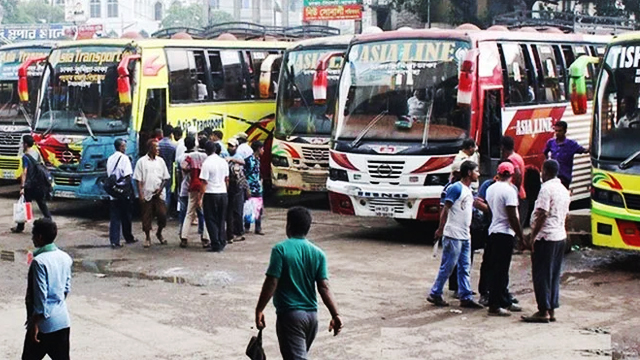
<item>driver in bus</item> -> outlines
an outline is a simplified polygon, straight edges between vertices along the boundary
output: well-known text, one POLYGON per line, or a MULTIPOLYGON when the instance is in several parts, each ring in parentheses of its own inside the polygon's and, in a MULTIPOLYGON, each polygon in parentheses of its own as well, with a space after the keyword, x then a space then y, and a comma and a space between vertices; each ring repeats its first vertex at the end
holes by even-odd
POLYGON ((635 123, 637 127, 637 125, 640 120, 640 114, 638 111, 638 104, 636 96, 626 96, 623 100, 623 105, 625 113, 618 121, 615 128, 629 128, 632 123, 635 123))
POLYGON ((409 108, 408 114, 409 116, 418 118, 419 119, 424 119, 427 114, 427 106, 426 89, 416 89, 413 94, 414 95, 407 100, 408 110, 409 108))

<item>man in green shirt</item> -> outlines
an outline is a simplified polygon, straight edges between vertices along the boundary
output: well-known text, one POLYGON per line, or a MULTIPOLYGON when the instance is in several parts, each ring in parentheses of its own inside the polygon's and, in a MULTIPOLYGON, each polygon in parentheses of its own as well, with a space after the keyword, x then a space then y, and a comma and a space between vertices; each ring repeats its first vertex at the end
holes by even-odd
POLYGON ((276 329, 281 353, 284 360, 298 360, 307 359, 307 353, 318 331, 316 286, 332 317, 329 328, 336 336, 342 330, 342 321, 329 286, 326 256, 321 249, 306 239, 312 220, 310 212, 304 207, 294 207, 288 210, 286 228, 288 239, 275 245, 272 250, 269 266, 256 309, 255 319, 257 328, 262 331, 266 325, 263 310, 273 296, 277 316, 276 329))

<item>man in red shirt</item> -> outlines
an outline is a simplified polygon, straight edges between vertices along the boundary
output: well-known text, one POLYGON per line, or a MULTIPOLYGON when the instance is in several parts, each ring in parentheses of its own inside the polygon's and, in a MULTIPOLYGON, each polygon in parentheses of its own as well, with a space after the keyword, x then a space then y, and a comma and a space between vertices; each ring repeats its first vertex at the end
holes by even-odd
POLYGON ((501 148, 502 160, 509 160, 514 165, 515 171, 511 181, 518 188, 519 206, 519 213, 521 225, 526 225, 522 222, 527 218, 528 204, 523 180, 525 172, 525 164, 523 159, 514 149, 515 145, 514 138, 507 136, 503 136, 501 143, 501 148))

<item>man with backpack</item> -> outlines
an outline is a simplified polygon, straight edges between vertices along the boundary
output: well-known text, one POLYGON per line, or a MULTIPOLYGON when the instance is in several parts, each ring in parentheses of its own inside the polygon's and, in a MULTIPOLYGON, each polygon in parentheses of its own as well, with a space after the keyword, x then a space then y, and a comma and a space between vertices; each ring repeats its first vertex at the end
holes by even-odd
MULTIPOLYGON (((204 219, 197 215, 200 210, 200 190, 202 185, 199 178, 202 165, 207 158, 206 154, 195 150, 195 138, 189 135, 185 140, 186 152, 184 156, 180 161, 180 166, 183 172, 183 180, 180 189, 180 198, 184 200, 187 196, 185 216, 182 220, 182 224, 180 232, 180 246, 184 248, 187 247, 189 233, 193 222, 197 218, 202 223, 204 219)), ((203 226, 202 236, 201 241, 204 248, 209 247, 209 236, 206 227, 203 226)))
MULTIPOLYGON (((51 219, 51 215, 47 206, 46 199, 50 195, 51 187, 50 176, 42 160, 39 152, 33 147, 35 143, 34 138, 30 135, 24 135, 22 140, 23 142, 23 155, 22 160, 23 170, 21 177, 20 195, 23 197, 25 202, 36 202, 45 219, 46 218, 51 219)), ((25 223, 17 223, 15 227, 10 230, 14 233, 20 233, 24 231, 25 223)))
POLYGON ((116 139, 114 143, 115 151, 107 160, 107 176, 113 176, 114 185, 122 191, 121 195, 116 194, 110 195, 110 220, 109 235, 111 247, 115 249, 122 247, 120 240, 120 236, 121 230, 127 244, 131 244, 137 242, 132 233, 132 209, 131 198, 133 191, 131 181, 131 177, 133 173, 131 161, 127 155, 125 154, 127 143, 124 139, 116 139))

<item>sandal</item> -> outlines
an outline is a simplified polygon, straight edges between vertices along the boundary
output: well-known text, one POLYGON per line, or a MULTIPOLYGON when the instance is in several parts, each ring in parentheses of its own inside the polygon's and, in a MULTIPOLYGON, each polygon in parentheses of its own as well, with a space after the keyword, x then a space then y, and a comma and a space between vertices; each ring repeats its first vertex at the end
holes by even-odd
POLYGON ((522 315, 521 320, 528 323, 548 323, 551 321, 550 320, 549 316, 540 314, 540 312, 537 312, 530 316, 523 316, 522 315))
POLYGON ((180 239, 180 244, 178 245, 182 248, 187 248, 188 244, 188 240, 186 239, 180 239))
POLYGON ((206 249, 207 248, 209 248, 211 243, 210 242, 209 240, 203 239, 202 242, 202 247, 206 249))
POLYGON ((165 245, 168 243, 166 239, 165 240, 161 233, 157 232, 156 235, 157 239, 159 240, 160 244, 165 245))

